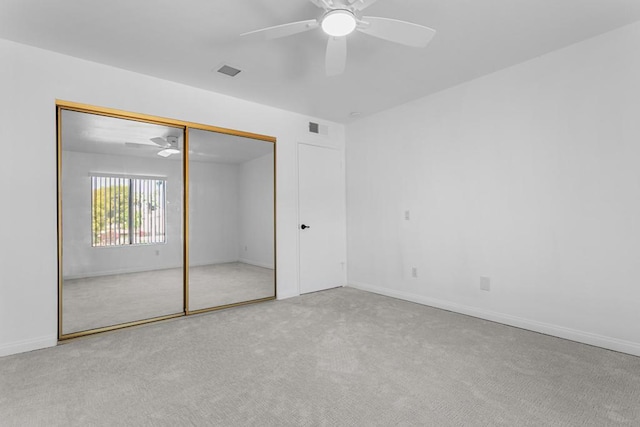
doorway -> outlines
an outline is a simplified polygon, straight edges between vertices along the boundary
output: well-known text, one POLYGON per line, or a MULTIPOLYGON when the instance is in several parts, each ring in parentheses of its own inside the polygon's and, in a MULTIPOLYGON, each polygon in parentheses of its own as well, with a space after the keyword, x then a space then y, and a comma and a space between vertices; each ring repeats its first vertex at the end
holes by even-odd
POLYGON ((299 222, 298 226, 299 246, 299 287, 302 294, 343 286, 346 282, 346 243, 345 214, 345 175, 341 150, 299 142, 298 147, 298 200, 299 222))

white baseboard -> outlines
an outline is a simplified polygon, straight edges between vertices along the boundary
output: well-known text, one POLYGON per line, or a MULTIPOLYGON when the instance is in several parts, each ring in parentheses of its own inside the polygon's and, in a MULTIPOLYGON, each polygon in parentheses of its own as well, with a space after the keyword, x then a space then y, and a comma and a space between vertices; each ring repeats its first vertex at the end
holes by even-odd
POLYGON ((274 269, 274 268, 273 264, 265 263, 242 258, 241 257, 238 261, 242 263, 265 268, 270 269, 274 269))
POLYGON ((120 269, 104 271, 96 272, 92 272, 70 275, 65 275, 63 280, 69 280, 90 278, 124 274, 139 273, 177 268, 181 268, 183 266, 181 265, 167 266, 163 266, 159 268, 144 268, 142 269, 138 268, 120 269))
MULTIPOLYGON (((240 262, 240 260, 236 258, 232 258, 234 259, 224 259, 210 260, 206 262, 202 263, 190 263, 190 267, 198 267, 214 265, 223 264, 233 263, 240 262)), ((178 266, 181 268, 182 266, 183 265, 178 266)))
MULTIPOLYGON (((152 268, 134 268, 113 270, 87 273, 65 276, 64 279, 68 280, 90 278, 123 274, 139 273, 164 270, 178 268, 182 268, 182 264, 168 266, 164 265, 160 267, 152 268)), ((237 262, 245 262, 236 258, 231 259, 224 259, 212 260, 202 263, 191 263, 189 267, 196 267, 221 264, 237 262)))
POLYGON ((301 296, 297 293, 280 293, 278 292, 276 297, 278 301, 279 300, 283 300, 291 298, 301 296))
POLYGON ((347 286, 362 290, 421 304, 483 319, 553 336, 637 356, 640 356, 640 343, 609 337, 537 321, 488 310, 478 308, 438 299, 431 298, 411 293, 403 292, 359 282, 350 281, 347 286))
POLYGON ((57 336, 46 336, 37 338, 19 341, 0 345, 0 357, 46 348, 56 346, 57 344, 57 336))

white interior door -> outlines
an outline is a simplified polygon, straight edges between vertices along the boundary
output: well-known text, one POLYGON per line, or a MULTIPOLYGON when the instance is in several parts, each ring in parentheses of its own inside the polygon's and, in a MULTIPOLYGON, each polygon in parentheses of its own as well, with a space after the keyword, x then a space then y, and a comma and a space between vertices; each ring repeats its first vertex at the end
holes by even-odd
POLYGON ((299 193, 299 267, 300 293, 307 293, 342 286, 346 283, 346 227, 345 204, 345 179, 342 156, 339 150, 300 143, 298 147, 299 193))

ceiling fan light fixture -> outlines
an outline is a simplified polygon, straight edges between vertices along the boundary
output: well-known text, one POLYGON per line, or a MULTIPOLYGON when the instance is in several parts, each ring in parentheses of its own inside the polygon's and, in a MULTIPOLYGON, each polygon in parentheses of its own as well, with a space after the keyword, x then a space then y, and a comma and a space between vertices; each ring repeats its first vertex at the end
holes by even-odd
POLYGON ((327 34, 334 37, 340 37, 345 36, 351 33, 355 30, 357 23, 356 17, 351 11, 343 9, 338 9, 327 12, 322 19, 321 26, 323 31, 327 34))

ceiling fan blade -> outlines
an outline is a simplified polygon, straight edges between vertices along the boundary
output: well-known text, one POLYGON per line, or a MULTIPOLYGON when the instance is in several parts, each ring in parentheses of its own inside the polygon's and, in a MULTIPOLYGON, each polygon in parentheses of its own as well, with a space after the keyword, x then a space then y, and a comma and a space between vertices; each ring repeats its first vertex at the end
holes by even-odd
POLYGON ((170 146, 170 144, 165 138, 157 137, 156 137, 149 139, 157 145, 161 147, 166 148, 170 146))
POLYGON ((366 24, 356 29, 366 34, 397 43, 413 47, 425 47, 435 35, 436 31, 430 28, 421 25, 394 19, 368 16, 361 19, 366 24))
POLYGON ((173 153, 170 150, 166 149, 158 152, 157 155, 161 156, 162 157, 168 157, 173 153))
POLYGON ((320 23, 315 19, 313 19, 274 26, 241 34, 241 37, 247 37, 267 39, 267 40, 284 37, 307 31, 318 27, 320 23))
POLYGON ((350 0, 350 7, 355 10, 360 11, 361 11, 368 7, 377 1, 378 0, 350 0))
POLYGON ((328 0, 308 0, 312 3, 318 7, 326 10, 331 8, 331 6, 328 2, 328 0))
POLYGON ((329 37, 326 52, 325 68, 327 76, 335 76, 343 73, 346 65, 347 49, 347 42, 346 37, 329 37))

